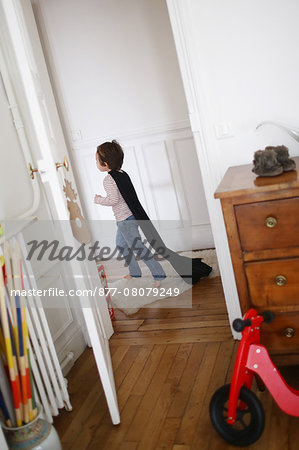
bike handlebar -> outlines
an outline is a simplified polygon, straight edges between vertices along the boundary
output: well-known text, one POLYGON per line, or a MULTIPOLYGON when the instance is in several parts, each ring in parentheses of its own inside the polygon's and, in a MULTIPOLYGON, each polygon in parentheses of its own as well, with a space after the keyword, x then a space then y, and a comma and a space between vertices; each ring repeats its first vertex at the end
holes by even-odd
POLYGON ((235 319, 233 322, 233 326, 234 330, 238 332, 242 332, 246 327, 251 326, 252 323, 253 322, 249 319, 244 320, 239 318, 240 319, 235 319))
MULTIPOLYGON (((240 319, 235 319, 232 324, 235 331, 240 332, 241 332, 247 327, 251 326, 252 324, 252 320, 250 319, 244 319, 246 320, 240 319)), ((274 318, 274 316, 273 312, 269 311, 266 311, 261 314, 261 315, 263 318, 265 323, 269 324, 273 322, 274 318)))
POLYGON ((274 318, 274 313, 272 311, 266 310, 268 311, 264 311, 261 315, 263 316, 264 320, 265 323, 270 324, 273 322, 274 318))

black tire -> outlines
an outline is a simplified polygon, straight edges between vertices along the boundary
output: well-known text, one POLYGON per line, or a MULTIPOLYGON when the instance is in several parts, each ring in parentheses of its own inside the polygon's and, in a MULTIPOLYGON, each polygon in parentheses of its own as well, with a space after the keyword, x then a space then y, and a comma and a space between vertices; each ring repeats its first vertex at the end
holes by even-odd
POLYGON ((246 406, 246 410, 241 410, 237 408, 237 413, 236 422, 233 426, 227 423, 227 411, 230 388, 230 384, 223 386, 216 391, 213 396, 210 403, 210 417, 213 425, 222 438, 231 444, 241 447, 250 445, 258 440, 264 430, 265 420, 264 410, 260 401, 253 392, 245 387, 241 387, 239 398, 246 406))

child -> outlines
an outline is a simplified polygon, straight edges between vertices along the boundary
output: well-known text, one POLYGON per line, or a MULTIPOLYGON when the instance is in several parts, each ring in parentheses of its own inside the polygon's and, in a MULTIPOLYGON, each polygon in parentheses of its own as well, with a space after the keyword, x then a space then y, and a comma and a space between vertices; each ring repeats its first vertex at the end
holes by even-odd
POLYGON ((141 277, 141 270, 133 252, 137 251, 140 258, 145 262, 152 274, 155 281, 154 287, 159 287, 162 279, 166 278, 165 272, 160 264, 149 250, 143 243, 138 228, 138 223, 121 194, 114 179, 109 173, 109 171, 115 170, 121 172, 124 155, 122 148, 114 139, 112 142, 106 142, 97 147, 96 158, 97 168, 102 172, 108 172, 105 178, 103 183, 107 196, 103 197, 95 194, 94 203, 106 206, 111 206, 116 220, 117 225, 116 244, 117 248, 122 254, 129 268, 129 274, 124 277, 128 279, 141 277))

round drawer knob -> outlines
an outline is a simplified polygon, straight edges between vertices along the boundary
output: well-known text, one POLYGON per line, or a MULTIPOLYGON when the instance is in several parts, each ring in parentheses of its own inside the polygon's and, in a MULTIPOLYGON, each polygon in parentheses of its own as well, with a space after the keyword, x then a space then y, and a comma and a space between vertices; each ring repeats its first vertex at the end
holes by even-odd
POLYGON ((287 281, 286 277, 282 275, 279 275, 275 277, 275 282, 277 286, 282 286, 286 285, 287 281))
POLYGON ((295 330, 293 328, 289 327, 287 327, 284 331, 284 333, 285 337, 290 338, 292 338, 294 336, 295 332, 295 330))
POLYGON ((267 227, 270 228, 274 228, 277 224, 277 219, 273 217, 270 216, 266 218, 265 222, 267 227))

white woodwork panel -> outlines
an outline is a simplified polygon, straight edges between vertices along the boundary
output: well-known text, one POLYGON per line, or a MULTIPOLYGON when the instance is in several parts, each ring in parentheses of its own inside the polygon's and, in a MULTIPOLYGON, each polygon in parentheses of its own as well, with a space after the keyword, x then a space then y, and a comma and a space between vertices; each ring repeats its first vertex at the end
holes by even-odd
MULTIPOLYGON (((55 233, 54 222, 50 220, 39 220, 31 223, 23 232, 24 239, 26 244, 27 253, 28 255, 31 249, 32 249, 32 245, 28 245, 28 243, 35 240, 39 243, 45 240, 50 243, 55 240, 59 239, 55 233)), ((37 258, 39 257, 41 246, 33 254, 30 260, 36 279, 38 279, 46 272, 52 267, 57 266, 57 274, 59 274, 59 266, 56 261, 50 262, 47 257, 44 257, 39 260, 37 258)), ((59 248, 62 244, 60 241, 59 248)), ((47 256, 50 253, 46 253, 47 256)))
POLYGON ((175 159, 179 164, 184 194, 184 197, 191 219, 193 225, 207 224, 210 222, 208 212, 200 171, 199 162, 194 147, 193 138, 180 139, 174 141, 175 159))
POLYGON ((174 182, 174 187, 176 191, 177 200, 180 210, 181 216, 183 220, 191 222, 191 212, 189 208, 189 204, 187 200, 186 192, 185 191, 183 179, 187 172, 184 169, 184 165, 180 165, 179 160, 177 157, 175 149, 175 140, 170 140, 166 142, 166 146, 168 155, 168 158, 174 182))
MULTIPOLYGON (((213 240, 198 160, 190 127, 173 124, 172 130, 168 124, 155 129, 139 130, 126 136, 122 135, 119 141, 124 150, 125 156, 123 168, 130 176, 142 204, 152 220, 157 220, 156 225, 169 246, 177 251, 190 250, 190 244, 194 249, 214 247, 213 240), (192 225, 192 234, 188 229, 187 222, 192 225), (179 239, 180 233, 186 237, 179 239)), ((81 196, 84 202, 93 238, 99 241, 101 246, 114 246, 116 229, 115 220, 111 208, 94 205, 93 198, 95 193, 105 195, 103 187, 103 179, 106 174, 98 171, 95 164, 95 149, 99 143, 112 138, 103 137, 93 140, 88 140, 77 143, 73 150, 73 155, 80 180, 81 196)))
MULTIPOLYGON (((73 298, 67 296, 63 297, 56 297, 49 295, 42 295, 41 299, 46 315, 53 340, 60 362, 65 358, 67 352, 71 350, 74 354, 76 359, 84 349, 85 343, 80 325, 79 310, 72 307, 73 298)), ((39 254, 39 248, 30 260, 38 289, 45 290, 51 288, 64 290, 65 294, 73 287, 67 262, 61 262, 57 260, 49 261, 49 251, 40 260, 36 260, 39 254)), ((36 240, 40 242, 44 240, 50 242, 57 239, 59 243, 58 250, 68 244, 61 239, 61 229, 57 230, 57 226, 62 226, 62 222, 46 220, 42 221, 34 221, 23 230, 23 235, 27 253, 32 247, 26 244, 32 240, 36 240)))
MULTIPOLYGON (((73 319, 69 303, 68 302, 68 297, 60 297, 58 301, 55 298, 55 304, 57 305, 59 300, 60 306, 58 307, 53 307, 53 297, 49 296, 43 296, 42 301, 49 324, 50 331, 54 342, 64 333, 68 326, 72 323, 73 319)), ((66 287, 61 276, 55 277, 55 281, 54 281, 50 271, 45 278, 44 276, 38 280, 38 285, 40 289, 47 289, 52 287, 66 291, 66 287)))
POLYGON ((152 217, 161 221, 166 220, 172 220, 179 221, 181 218, 175 190, 167 154, 164 141, 142 146, 145 160, 145 168, 147 172, 149 181, 149 191, 153 197, 155 207, 156 217, 152 217))
MULTIPOLYGON (((60 362, 66 355, 65 348, 72 349, 76 359, 84 349, 84 341, 82 338, 82 333, 77 319, 76 312, 79 305, 71 303, 77 301, 76 297, 71 297, 67 296, 61 297, 54 297, 50 295, 46 295, 41 297, 42 302, 53 340, 60 362)), ((63 289, 66 294, 72 286, 68 284, 68 278, 62 273, 63 269, 62 267, 63 263, 56 263, 39 278, 36 281, 38 289, 45 290, 49 288, 63 289)))

